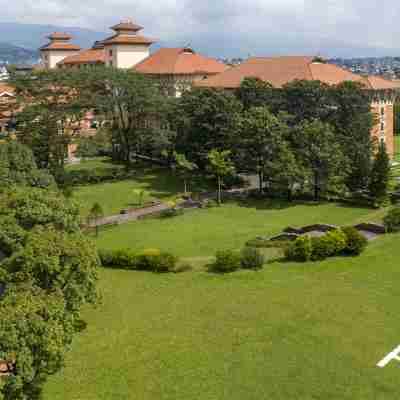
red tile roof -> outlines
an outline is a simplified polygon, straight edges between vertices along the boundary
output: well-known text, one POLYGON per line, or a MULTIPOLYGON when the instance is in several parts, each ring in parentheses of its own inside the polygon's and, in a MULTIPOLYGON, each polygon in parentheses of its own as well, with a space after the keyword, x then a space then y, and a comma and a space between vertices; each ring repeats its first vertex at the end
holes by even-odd
POLYGON ((226 71, 229 67, 226 65, 214 59, 205 57, 196 53, 192 49, 178 48, 164 48, 159 50, 138 64, 133 68, 138 72, 148 74, 167 74, 172 75, 205 74, 209 75, 216 74, 226 71))
POLYGON ((377 90, 398 89, 400 88, 400 86, 398 82, 394 82, 386 79, 379 76, 367 76, 369 77, 364 78, 367 82, 368 86, 372 89, 377 90))
POLYGON ((196 86, 203 87, 226 88, 237 88, 246 77, 255 77, 270 83, 275 87, 280 88, 291 81, 298 80, 319 80, 327 84, 332 85, 338 84, 345 81, 351 81, 363 83, 370 89, 395 89, 395 84, 382 78, 365 78, 359 75, 354 74, 342 68, 331 64, 320 62, 314 62, 314 57, 290 56, 285 57, 263 58, 251 58, 241 64, 215 76, 195 83, 196 86))
POLYGON ((129 22, 122 22, 110 28, 111 29, 115 31, 125 30, 126 31, 131 31, 136 32, 141 30, 144 28, 141 26, 133 23, 133 22, 127 21, 129 22))
POLYGON ((9 94, 14 95, 15 91, 15 89, 11 86, 4 83, 0 83, 0 96, 7 94, 9 94))
POLYGON ((66 33, 56 32, 54 32, 47 37, 51 40, 63 40, 67 41, 73 38, 72 37, 72 36, 66 33))
POLYGON ((157 40, 138 35, 118 34, 117 34, 108 38, 101 42, 105 45, 120 44, 143 44, 150 45, 156 42, 156 41, 157 40))
POLYGON ((58 65, 68 65, 91 64, 105 64, 105 53, 103 49, 87 49, 89 50, 84 50, 75 55, 70 56, 65 58, 65 59, 58 63, 58 65))
POLYGON ((57 50, 68 51, 77 51, 81 50, 80 46, 69 43, 57 42, 52 42, 40 48, 41 51, 57 50))

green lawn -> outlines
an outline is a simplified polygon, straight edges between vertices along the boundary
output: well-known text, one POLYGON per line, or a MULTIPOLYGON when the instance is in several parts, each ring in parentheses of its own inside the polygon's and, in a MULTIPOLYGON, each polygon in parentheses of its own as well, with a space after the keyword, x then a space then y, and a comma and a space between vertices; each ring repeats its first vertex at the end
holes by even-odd
MULTIPOLYGON (((178 195, 183 192, 183 184, 182 180, 170 170, 157 167, 147 167, 141 165, 136 168, 133 166, 134 178, 120 181, 84 185, 75 187, 74 194, 74 198, 81 205, 82 215, 86 216, 94 203, 99 202, 103 208, 105 215, 118 214, 122 209, 137 206, 138 198, 133 192, 134 189, 144 189, 148 192, 143 201, 156 200, 156 199, 166 201, 173 199, 178 195)), ((123 168, 121 165, 112 163, 106 158, 99 158, 68 167, 69 171, 96 170, 101 176, 101 172, 111 168, 123 168)), ((197 190, 203 190, 207 189, 207 185, 202 182, 195 182, 195 186, 197 190)))
POLYGON ((119 227, 102 233, 98 247, 159 247, 191 259, 196 267, 193 271, 176 275, 159 275, 132 271, 102 270, 100 283, 103 299, 98 308, 85 310, 88 328, 77 337, 67 358, 67 367, 46 385, 44 400, 176 400, 185 399, 208 400, 234 400, 283 399, 310 400, 347 399, 380 400, 397 399, 399 371, 395 361, 383 370, 374 367, 384 356, 400 344, 400 325, 398 314, 400 235, 383 237, 371 243, 365 254, 358 258, 338 258, 319 263, 299 264, 271 262, 260 272, 242 271, 224 276, 207 273, 201 265, 219 248, 240 248, 246 240, 255 236, 279 232, 284 226, 320 222, 344 224, 381 219, 383 212, 339 206, 334 204, 289 206, 275 202, 269 204, 257 203, 247 207, 231 204, 220 208, 190 212, 184 216, 166 220, 151 219, 119 227))
POLYGON ((165 219, 153 218, 127 224, 108 229, 101 233, 98 243, 99 248, 129 248, 140 249, 154 247, 171 251, 180 256, 188 257, 213 255, 217 249, 240 248, 245 242, 258 236, 262 236, 276 234, 289 225, 300 226, 320 222, 342 225, 369 220, 379 221, 384 213, 382 210, 376 211, 362 208, 346 207, 331 203, 316 206, 309 203, 304 204, 300 203, 289 204, 285 202, 269 201, 251 203, 243 206, 234 203, 218 208, 203 210, 189 211, 184 216, 171 219, 165 219))
POLYGON ((189 399, 204 400, 256 400, 260 399, 295 400, 389 400, 398 398, 399 366, 396 360, 382 370, 375 367, 376 363, 400 343, 400 325, 398 314, 400 236, 389 236, 373 242, 361 258, 339 258, 320 263, 302 265, 278 263, 270 264, 261 272, 240 272, 224 276, 214 275, 199 271, 176 275, 158 275, 146 273, 105 270, 101 272, 102 303, 98 309, 85 312, 89 327, 75 341, 64 371, 50 380, 45 389, 44 400, 108 400, 112 399, 171 400, 189 399))

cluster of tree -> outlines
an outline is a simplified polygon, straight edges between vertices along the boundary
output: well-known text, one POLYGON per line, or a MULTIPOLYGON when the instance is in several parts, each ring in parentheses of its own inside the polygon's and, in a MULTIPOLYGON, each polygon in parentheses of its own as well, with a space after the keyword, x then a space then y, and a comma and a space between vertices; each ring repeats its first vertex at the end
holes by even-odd
POLYGON ((64 155, 58 156, 57 144, 66 144, 68 135, 59 128, 89 110, 95 110, 103 128, 109 134, 102 136, 97 145, 95 139, 83 140, 79 151, 83 154, 92 154, 99 148, 105 148, 104 140, 109 140, 109 145, 115 158, 127 162, 139 158, 151 160, 167 160, 169 164, 176 164, 176 154, 180 154, 200 172, 206 171, 211 151, 229 151, 236 170, 258 173, 260 190, 271 189, 285 191, 290 199, 294 190, 312 191, 316 200, 330 192, 342 195, 346 193, 369 193, 376 199, 372 175, 375 144, 370 133, 374 123, 370 94, 358 83, 348 81, 333 87, 318 81, 294 81, 278 89, 255 78, 245 79, 239 89, 230 92, 221 90, 195 89, 186 92, 178 99, 166 97, 155 81, 136 73, 101 68, 83 71, 57 73, 47 72, 39 74, 37 78, 19 84, 19 94, 35 98, 34 104, 26 108, 19 118, 19 134, 22 141, 30 145, 43 167, 51 167, 52 160, 57 159, 57 166, 62 165, 64 155), (34 109, 39 113, 28 114, 34 109))
POLYGON ((15 141, 0 146, 0 173, 2 185, 0 200, 0 362, 7 362, 11 367, 10 375, 0 377, 0 400, 39 400, 43 385, 48 375, 56 373, 63 365, 66 353, 75 333, 81 329, 84 323, 81 319, 80 310, 85 303, 95 304, 98 296, 96 285, 99 262, 96 248, 80 231, 79 208, 59 192, 52 177, 39 170, 29 149, 15 141))

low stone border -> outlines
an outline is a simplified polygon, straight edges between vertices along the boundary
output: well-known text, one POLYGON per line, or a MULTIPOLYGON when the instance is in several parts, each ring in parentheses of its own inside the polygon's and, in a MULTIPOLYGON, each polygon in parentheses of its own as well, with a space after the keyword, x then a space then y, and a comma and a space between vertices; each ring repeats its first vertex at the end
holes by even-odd
MULTIPOLYGON (((312 236, 317 236, 337 229, 341 227, 333 225, 325 224, 313 224, 301 228, 291 227, 286 228, 282 233, 278 235, 268 239, 266 239, 272 242, 277 241, 293 241, 297 239, 297 238, 306 234, 310 234, 312 236)), ((362 223, 353 227, 358 231, 370 241, 376 239, 377 236, 385 234, 386 230, 384 226, 380 224, 370 223, 362 223)))

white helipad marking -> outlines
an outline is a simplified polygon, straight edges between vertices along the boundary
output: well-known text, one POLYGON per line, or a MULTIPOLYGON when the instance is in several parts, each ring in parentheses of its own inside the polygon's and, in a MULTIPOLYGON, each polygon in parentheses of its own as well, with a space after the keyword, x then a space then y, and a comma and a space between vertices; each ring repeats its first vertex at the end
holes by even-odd
POLYGON ((390 353, 376 365, 380 368, 383 368, 393 360, 395 360, 400 361, 400 346, 397 347, 397 348, 390 353))

